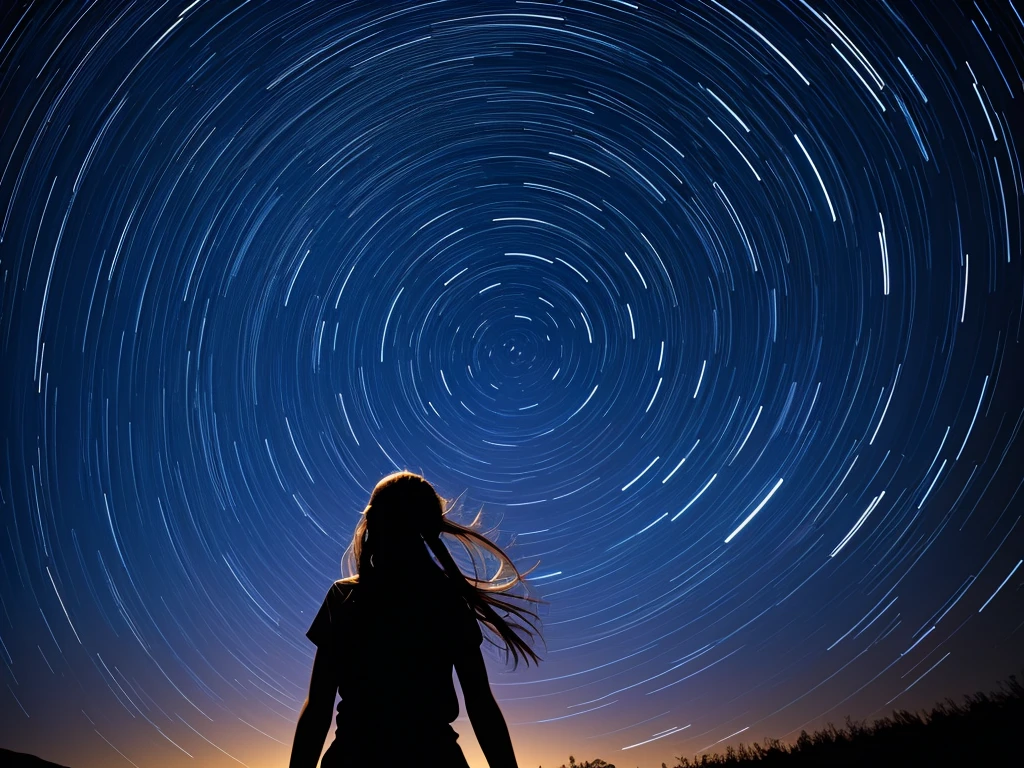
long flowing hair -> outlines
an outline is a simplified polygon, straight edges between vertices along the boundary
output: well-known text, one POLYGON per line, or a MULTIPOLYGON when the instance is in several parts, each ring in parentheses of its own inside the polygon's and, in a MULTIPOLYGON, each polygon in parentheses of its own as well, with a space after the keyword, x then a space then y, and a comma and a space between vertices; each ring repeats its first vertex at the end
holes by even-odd
POLYGON ((458 594, 466 601, 477 619, 503 642, 504 650, 516 667, 521 657, 528 665, 541 660, 525 638, 540 637, 537 614, 529 605, 544 602, 526 593, 526 577, 533 569, 521 574, 510 557, 486 535, 475 529, 480 525, 481 513, 466 527, 447 518, 454 504, 440 496, 431 484, 420 475, 405 470, 385 477, 377 484, 354 532, 353 538, 342 559, 342 569, 347 581, 360 582, 360 574, 367 582, 372 572, 372 558, 381 541, 422 538, 458 594), (461 545, 467 554, 473 569, 472 576, 462 572, 441 536, 446 535, 461 545), (498 562, 496 572, 488 577, 485 569, 487 555, 498 562))

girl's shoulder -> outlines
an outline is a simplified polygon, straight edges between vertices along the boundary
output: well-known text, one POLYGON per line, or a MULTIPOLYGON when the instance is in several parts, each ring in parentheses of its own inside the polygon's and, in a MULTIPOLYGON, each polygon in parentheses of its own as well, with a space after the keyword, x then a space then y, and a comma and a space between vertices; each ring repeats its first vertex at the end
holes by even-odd
POLYGON ((328 598, 339 604, 351 602, 356 592, 356 588, 359 582, 357 577, 348 577, 335 581, 331 586, 328 592, 328 598))

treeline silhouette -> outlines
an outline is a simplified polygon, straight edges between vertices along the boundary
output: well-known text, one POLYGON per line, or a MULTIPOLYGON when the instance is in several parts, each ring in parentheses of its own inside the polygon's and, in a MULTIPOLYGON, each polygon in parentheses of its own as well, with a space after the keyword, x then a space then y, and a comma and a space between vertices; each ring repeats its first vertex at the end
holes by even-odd
MULTIPOLYGON (((693 758, 677 757, 673 768, 711 768, 719 766, 773 768, 880 766, 943 766, 950 765, 995 766, 1019 764, 1024 757, 1021 739, 1024 734, 1024 685, 1011 675, 996 692, 966 695, 962 704, 948 698, 927 712, 894 711, 891 715, 868 724, 847 719, 845 726, 838 728, 832 724, 810 734, 804 730, 793 744, 786 744, 779 739, 765 738, 763 742, 726 747, 725 753, 704 754, 693 758)), ((577 763, 570 755, 568 767, 564 764, 559 768, 617 768, 601 759, 577 763)))

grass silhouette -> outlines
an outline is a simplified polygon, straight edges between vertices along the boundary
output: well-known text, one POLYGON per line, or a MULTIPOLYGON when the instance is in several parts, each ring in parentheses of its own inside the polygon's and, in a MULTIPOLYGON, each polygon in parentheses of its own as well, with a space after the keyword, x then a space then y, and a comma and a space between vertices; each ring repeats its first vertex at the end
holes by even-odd
MULTIPOLYGON (((915 712, 899 710, 870 724, 847 719, 845 726, 838 728, 832 724, 810 734, 804 730, 793 744, 787 744, 778 739, 766 738, 761 742, 726 748, 725 753, 704 754, 693 758, 679 757, 671 768, 718 767, 803 768, 807 766, 825 766, 841 768, 856 766, 940 766, 953 765, 988 766, 1020 764, 1023 758, 1020 737, 1024 727, 1024 685, 1011 675, 994 693, 966 695, 962 704, 948 698, 928 711, 915 712)), ((572 755, 560 768, 616 768, 611 764, 599 759, 577 763, 572 755)), ((661 768, 670 768, 665 762, 661 768)))

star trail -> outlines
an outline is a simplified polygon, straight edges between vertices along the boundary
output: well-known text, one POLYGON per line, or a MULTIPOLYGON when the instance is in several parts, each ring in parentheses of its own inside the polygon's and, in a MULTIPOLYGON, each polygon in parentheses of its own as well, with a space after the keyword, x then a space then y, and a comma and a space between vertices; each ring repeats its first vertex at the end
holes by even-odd
MULTIPOLYGON (((919 2, 521 0, 408 2, 128 1, 6 3, 0 17, 0 660, 0 745, 78 767, 284 765, 315 649, 304 637, 376 481, 399 468, 423 473, 467 521, 479 510, 545 601, 541 667, 511 671, 485 642, 491 679, 522 766, 559 766, 570 755, 648 767, 705 750, 920 706, 983 689, 1024 668, 1024 416, 1022 170, 1016 142, 1024 129, 1024 10, 1019 1, 919 2)), ((455 724, 471 765, 485 765, 464 713, 455 724)))

